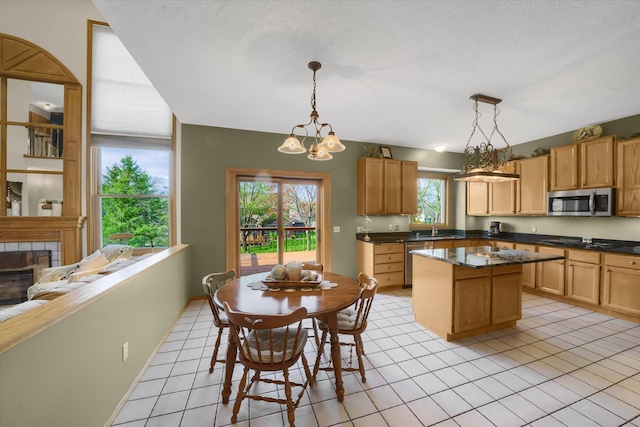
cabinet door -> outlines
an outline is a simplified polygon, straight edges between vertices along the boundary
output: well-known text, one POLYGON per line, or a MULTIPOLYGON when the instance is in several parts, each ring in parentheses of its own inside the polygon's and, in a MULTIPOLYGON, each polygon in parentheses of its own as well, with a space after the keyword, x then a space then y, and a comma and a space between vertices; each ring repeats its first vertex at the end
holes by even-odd
POLYGON ((357 163, 357 214, 361 215, 370 214, 380 214, 384 213, 384 166, 383 159, 371 158, 360 158, 357 163))
POLYGON ((394 160, 384 159, 384 212, 390 214, 400 214, 402 207, 402 162, 398 160, 394 160))
POLYGON ((454 281, 454 332, 460 332, 486 326, 490 324, 491 318, 491 276, 485 276, 459 280, 454 281))
POLYGON ((488 215, 488 183, 471 182, 467 182, 466 185, 467 192, 466 196, 467 200, 467 215, 473 216, 471 215, 479 216, 488 215))
POLYGON ((604 271, 604 283, 602 299, 602 305, 603 307, 637 316, 640 316, 640 270, 623 268, 606 265, 604 271))
MULTIPOLYGON (((559 260, 557 261, 550 261, 537 263, 536 282, 536 288, 547 292, 562 296, 565 295, 565 260, 559 260)), ((565 256, 565 250, 556 248, 544 247, 539 247, 537 252, 565 256)))
POLYGON ((567 296, 573 299, 597 305, 599 303, 600 281, 600 265, 580 262, 569 260, 567 266, 567 296))
POLYGON ((418 214, 418 163, 416 162, 402 161, 402 213, 405 214, 418 214))
POLYGON ((618 188, 616 197, 617 201, 617 215, 623 215, 636 216, 640 215, 640 138, 636 138, 631 140, 618 142, 617 163, 617 184, 618 188))
MULTIPOLYGON (((536 264, 534 263, 522 264, 523 282, 523 286, 531 288, 536 288, 536 264)), ((515 246, 515 250, 520 250, 532 252, 537 252, 537 248, 535 245, 517 244, 515 246)))
POLYGON ((516 185, 515 181, 509 181, 505 182, 491 183, 489 187, 489 211, 490 215, 513 215, 515 212, 515 203, 516 185))
POLYGON ((550 148, 550 191, 578 189, 578 156, 579 144, 571 144, 563 146, 550 148))
POLYGON ((520 319, 522 316, 522 273, 511 273, 509 274, 494 275, 492 282, 492 308, 491 323, 494 324, 520 319))
POLYGON ((612 187, 615 185, 615 139, 613 135, 608 137, 601 138, 580 143, 580 184, 582 188, 589 188, 612 187))
POLYGON ((517 181, 517 214, 526 215, 546 215, 546 211, 548 184, 549 156, 545 155, 523 160, 517 161, 517 170, 521 178, 517 181))

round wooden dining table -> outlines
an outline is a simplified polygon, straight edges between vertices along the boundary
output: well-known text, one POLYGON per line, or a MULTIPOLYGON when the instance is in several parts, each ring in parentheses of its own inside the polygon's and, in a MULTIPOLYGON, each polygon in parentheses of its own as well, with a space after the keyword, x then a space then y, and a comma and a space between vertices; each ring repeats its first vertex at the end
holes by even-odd
MULTIPOLYGON (((288 314, 300 307, 305 307, 309 317, 316 318, 326 323, 330 332, 331 356, 334 369, 336 393, 339 401, 343 401, 344 393, 341 369, 342 365, 338 335, 337 312, 355 303, 360 293, 360 288, 357 282, 347 277, 335 273, 323 272, 322 279, 339 285, 328 290, 314 289, 310 291, 304 291, 297 289, 292 292, 286 292, 282 289, 276 291, 266 290, 255 290, 247 285, 264 280, 269 273, 262 273, 241 277, 229 282, 217 290, 214 297, 215 303, 222 308, 223 302, 227 302, 232 310, 247 313, 253 315, 265 315, 288 314)), ((225 378, 222 393, 223 403, 228 403, 231 392, 231 386, 237 351, 234 341, 229 336, 226 358, 225 378)))

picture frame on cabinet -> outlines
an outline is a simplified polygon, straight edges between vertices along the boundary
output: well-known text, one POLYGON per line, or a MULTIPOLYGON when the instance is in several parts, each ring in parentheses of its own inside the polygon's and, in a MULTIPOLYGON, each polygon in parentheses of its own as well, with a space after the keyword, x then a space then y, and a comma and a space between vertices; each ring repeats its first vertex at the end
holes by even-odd
POLYGON ((393 158, 392 155, 390 148, 391 147, 381 146, 380 147, 380 151, 382 155, 383 158, 387 159, 391 159, 393 158))

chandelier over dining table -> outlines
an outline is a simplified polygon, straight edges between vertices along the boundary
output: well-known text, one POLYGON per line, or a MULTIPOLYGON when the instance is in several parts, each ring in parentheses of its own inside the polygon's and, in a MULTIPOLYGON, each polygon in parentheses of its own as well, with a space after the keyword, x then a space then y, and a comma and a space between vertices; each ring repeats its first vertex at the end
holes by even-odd
POLYGON ((308 123, 295 125, 292 129, 290 135, 278 149, 278 151, 288 154, 305 154, 307 150, 304 144, 305 140, 309 137, 310 129, 313 136, 313 141, 309 147, 309 151, 308 158, 315 161, 321 161, 333 159, 332 153, 344 151, 345 147, 335 135, 331 126, 329 123, 318 123, 319 115, 316 108, 316 71, 321 68, 321 62, 313 61, 308 63, 308 68, 313 71, 313 89, 311 99, 311 105, 312 111, 310 115, 310 120, 308 123), (301 142, 295 134, 296 129, 300 129, 304 130, 304 135, 301 142), (324 128, 328 128, 328 134, 323 139, 322 132, 324 128))

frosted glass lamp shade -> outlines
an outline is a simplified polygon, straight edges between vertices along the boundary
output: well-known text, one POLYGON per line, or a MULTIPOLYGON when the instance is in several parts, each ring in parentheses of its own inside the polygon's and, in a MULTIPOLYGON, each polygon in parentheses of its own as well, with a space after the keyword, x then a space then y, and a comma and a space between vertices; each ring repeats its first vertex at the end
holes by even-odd
POLYGON ((323 161, 330 160, 334 157, 331 154, 325 151, 318 149, 317 153, 310 153, 308 156, 309 159, 316 161, 323 161))
POLYGON ((300 154, 306 152, 306 150, 301 144, 294 134, 290 134, 288 138, 284 142, 278 149, 280 152, 288 154, 300 154))
POLYGON ((334 132, 329 132, 329 133, 318 146, 318 149, 325 151, 329 153, 334 152, 339 152, 344 151, 346 147, 341 143, 339 139, 335 136, 334 132))

